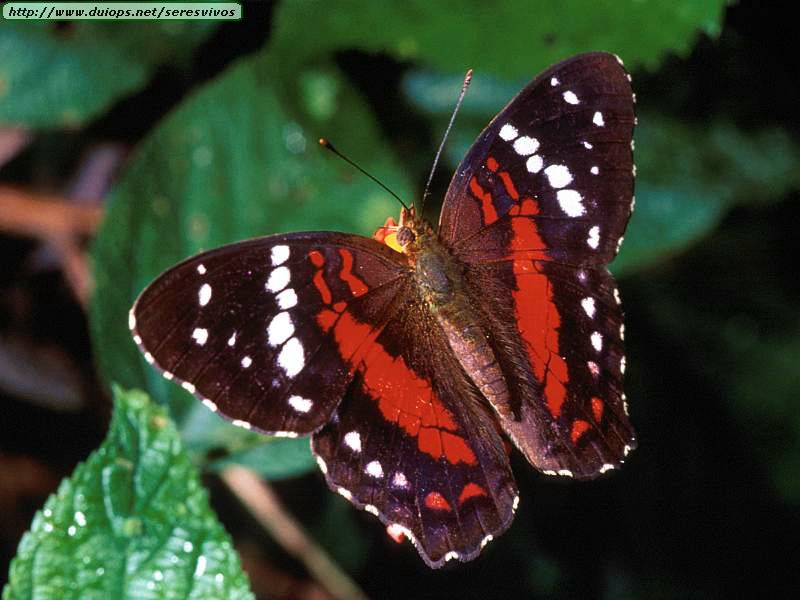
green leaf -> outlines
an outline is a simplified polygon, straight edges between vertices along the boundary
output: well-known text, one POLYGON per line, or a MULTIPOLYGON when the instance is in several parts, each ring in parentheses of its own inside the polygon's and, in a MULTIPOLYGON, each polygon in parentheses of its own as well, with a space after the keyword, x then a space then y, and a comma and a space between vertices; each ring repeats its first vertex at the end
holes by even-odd
POLYGON ((181 444, 177 431, 163 410, 138 391, 125 392, 116 387, 114 412, 106 440, 60 487, 35 516, 31 529, 23 538, 10 568, 9 582, 3 592, 3 600, 42 598, 71 599, 143 598, 210 599, 253 598, 230 539, 209 506, 207 495, 181 444))
POLYGON ((115 101, 141 87, 156 65, 170 61, 185 61, 194 47, 210 33, 215 25, 213 21, 179 22, 154 21, 144 26, 140 23, 73 21, 66 30, 58 30, 52 22, 4 22, 0 26, 0 103, 0 123, 33 127, 75 127, 98 115, 115 101))
MULTIPOLYGON (((93 250, 96 291, 91 310, 91 326, 101 372, 108 381, 118 381, 129 387, 144 387, 156 400, 168 402, 181 427, 212 417, 207 410, 177 386, 166 381, 141 359, 127 328, 127 311, 140 291, 163 270, 197 251, 259 235, 296 230, 337 229, 371 235, 389 214, 397 214, 397 204, 387 193, 315 144, 320 134, 347 141, 352 156, 398 193, 409 199, 409 185, 377 132, 377 126, 357 96, 333 67, 321 66, 297 76, 294 90, 278 87, 271 66, 263 56, 255 56, 236 65, 191 96, 144 140, 112 196, 110 208, 93 250)), ((212 416, 221 428, 213 444, 237 451, 243 447, 243 432, 212 416)), ((203 436, 193 436, 198 445, 203 436)))
POLYGON ((292 74, 298 65, 337 50, 356 48, 371 52, 386 52, 401 60, 413 60, 446 70, 464 71, 469 67, 507 77, 530 76, 552 63, 582 51, 601 50, 615 52, 631 63, 655 67, 665 52, 685 54, 693 44, 698 31, 717 35, 725 0, 700 2, 688 0, 666 3, 655 0, 613 0, 552 2, 523 0, 501 0, 494 2, 474 2, 410 0, 401 3, 344 1, 338 3, 333 14, 324 0, 283 2, 276 11, 272 48, 284 58, 285 73, 292 74))
POLYGON ((787 192, 800 186, 800 172, 795 168, 800 161, 800 147, 783 129, 767 128, 750 132, 739 129, 729 122, 719 120, 702 125, 688 124, 652 113, 642 113, 636 132, 636 206, 626 233, 624 246, 611 268, 617 274, 628 274, 685 249, 710 233, 729 210, 736 205, 767 204, 781 199, 787 192))

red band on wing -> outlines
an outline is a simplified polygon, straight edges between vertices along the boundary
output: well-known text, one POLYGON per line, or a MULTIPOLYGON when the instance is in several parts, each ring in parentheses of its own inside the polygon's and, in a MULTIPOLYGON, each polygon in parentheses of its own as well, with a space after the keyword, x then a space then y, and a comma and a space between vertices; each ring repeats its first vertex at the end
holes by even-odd
POLYGON ((476 483, 470 482, 464 486, 458 500, 459 504, 463 504, 467 499, 474 497, 483 496, 487 496, 486 490, 482 487, 476 483))
POLYGON ((527 346, 530 362, 536 377, 543 384, 547 407, 554 418, 559 416, 566 396, 567 366, 560 354, 558 330, 560 326, 560 316, 552 298, 552 289, 546 276, 538 272, 534 263, 529 260, 515 260, 513 264, 517 282, 517 289, 512 293, 515 303, 515 310, 521 336, 527 346))
POLYGON ((425 506, 434 510, 451 510, 453 509, 441 493, 434 491, 427 494, 424 501, 425 506))
POLYGON ((575 419, 572 424, 570 436, 571 441, 574 445, 586 431, 590 428, 590 424, 586 421, 578 419, 575 419))
POLYGON ((323 268, 325 263, 325 257, 319 250, 312 250, 308 255, 311 262, 317 269, 315 272, 312 280, 313 284, 320 294, 324 304, 330 304, 332 300, 332 294, 324 278, 324 272, 323 268))
POLYGON ((481 208, 485 226, 498 221, 498 215, 494 206, 491 193, 485 191, 478 182, 477 178, 474 175, 470 181, 470 190, 476 199, 477 198, 481 203, 481 208))
POLYGON ((340 272, 340 277, 349 287, 353 296, 356 297, 365 294, 368 290, 367 285, 360 279, 352 273, 353 261, 352 253, 348 250, 340 247, 339 252, 342 258, 343 264, 342 268, 340 272))
POLYGON ((602 419, 604 408, 604 403, 600 398, 596 397, 592 397, 591 402, 592 411, 596 422, 599 424, 602 419))
POLYGON ((326 308, 317 315, 317 322, 324 331, 332 330, 339 352, 343 359, 362 372, 364 385, 369 395, 376 400, 384 418, 398 425, 409 435, 416 438, 419 449, 436 459, 444 457, 451 463, 477 464, 477 458, 465 439, 457 433, 459 429, 451 414, 436 395, 428 382, 415 374, 406 364, 402 357, 393 357, 375 340, 381 331, 374 331, 370 325, 358 322, 347 312, 338 313, 326 308))
POLYGON ((515 201, 519 200, 519 194, 513 182, 509 173, 504 171, 499 173, 499 175, 508 194, 515 201))

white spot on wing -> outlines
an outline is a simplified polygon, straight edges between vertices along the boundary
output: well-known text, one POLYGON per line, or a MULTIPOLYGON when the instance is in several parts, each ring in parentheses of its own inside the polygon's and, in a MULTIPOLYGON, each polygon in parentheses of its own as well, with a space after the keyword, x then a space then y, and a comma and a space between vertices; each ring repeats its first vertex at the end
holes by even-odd
POLYGON ((144 352, 144 357, 147 363, 151 364, 155 363, 154 358, 150 352, 144 352))
POLYGON ((374 515, 375 516, 379 516, 379 512, 377 508, 374 505, 368 504, 364 506, 364 510, 369 513, 374 515))
POLYGON ((271 321, 268 327, 268 342, 272 347, 276 347, 282 344, 294 334, 295 328, 289 313, 285 311, 277 314, 271 321))
POLYGON ((250 430, 252 425, 248 422, 242 420, 234 419, 232 422, 233 425, 244 429, 250 430))
POLYGON ((551 86, 555 87, 555 86, 559 85, 559 81, 556 77, 552 77, 550 81, 551 86))
POLYGON ((217 412, 218 408, 216 404, 212 401, 208 399, 203 399, 202 402, 207 408, 213 412, 217 412))
POLYGON ((340 486, 337 490, 338 493, 342 496, 349 501, 352 500, 352 493, 344 488, 340 486))
POLYGON ((593 145, 587 141, 584 141, 582 142, 583 146, 587 149, 592 149, 593 147, 593 145))
POLYGON ((188 382, 181 382, 181 387, 190 393, 194 394, 196 390, 195 386, 192 384, 188 382))
POLYGON ((570 470, 566 469, 561 469, 557 471, 557 475, 569 477, 573 477, 573 473, 570 470))
POLYGON ((195 328, 192 333, 192 337, 198 345, 203 345, 207 342, 208 338, 208 330, 203 328, 195 328))
POLYGON ((534 138, 523 136, 516 139, 512 145, 516 153, 522 156, 527 156, 535 153, 539 147, 539 142, 534 138))
POLYGON ((228 346, 232 347, 236 344, 237 335, 235 331, 228 340, 227 342, 228 346))
POLYGON ((290 280, 290 272, 288 268, 284 266, 276 268, 271 272, 265 287, 270 292, 276 293, 284 289, 290 280))
POLYGON ((587 239, 587 244, 593 249, 597 249, 599 245, 599 226, 596 225, 589 229, 589 233, 587 239))
POLYGON ((512 511, 515 512, 519 506, 520 498, 519 496, 515 496, 512 506, 512 511))
POLYGON ((599 168, 596 166, 592 166, 590 170, 590 172, 594 175, 600 174, 599 173, 599 168))
POLYGON ((444 561, 446 562, 451 560, 458 559, 459 557, 458 553, 455 551, 448 551, 444 556, 444 561))
POLYGON ((599 126, 604 126, 605 124, 603 116, 601 112, 600 111, 596 111, 593 116, 592 122, 596 125, 599 126))
POLYGON ((286 288, 276 296, 276 299, 280 308, 285 310, 293 307, 297 304, 298 300, 296 292, 293 288, 286 288))
POLYGON ((171 381, 174 377, 174 376, 171 372, 167 371, 163 371, 162 375, 166 380, 171 381))
POLYGON ((568 189, 562 189, 557 192, 557 199, 562 210, 570 217, 577 217, 585 214, 585 209, 582 202, 583 199, 580 193, 574 190, 568 189))
POLYGON ((284 345, 278 357, 278 364, 285 372, 290 379, 295 376, 304 368, 305 364, 304 352, 302 344, 296 337, 291 337, 284 345))
POLYGON ((289 405, 293 408, 298 412, 304 413, 308 413, 314 404, 311 400, 298 395, 292 395, 288 401, 289 405))
POLYGON ((375 478, 381 478, 384 474, 381 463, 377 460, 373 460, 366 465, 365 472, 371 476, 375 478))
POLYGON ((289 258, 290 254, 290 250, 288 246, 284 245, 276 245, 271 250, 271 257, 272 265, 275 266, 281 265, 283 263, 289 258))
POLYGON ((623 324, 621 324, 619 328, 619 335, 621 340, 624 340, 625 334, 625 325, 623 324))
POLYGON ((518 130, 511 125, 507 123, 500 129, 499 135, 502 139, 506 141, 510 141, 514 139, 518 136, 518 130))
POLYGON ((548 179, 550 185, 554 188, 562 188, 572 182, 573 178, 568 168, 564 165, 549 165, 544 171, 544 172, 548 179))
POLYGON ((594 349, 598 352, 602 351, 603 343, 603 339, 601 333, 595 330, 590 337, 591 343, 594 349))
POLYGON ((485 537, 484 537, 480 544, 480 547, 483 548, 490 542, 493 540, 493 535, 489 534, 485 537))
POLYGON ((316 455, 316 461, 320 469, 323 474, 327 474, 328 473, 328 469, 327 465, 324 460, 320 457, 316 455))
POLYGON ((207 271, 206 267, 202 264, 199 264, 196 269, 197 271, 200 275, 204 275, 207 271))
POLYGON ((614 469, 614 465, 609 463, 604 463, 599 470, 599 473, 604 473, 610 470, 614 469))
POLYGON ((581 305, 585 312, 589 318, 594 318, 596 310, 596 305, 594 297, 586 297, 581 300, 581 305))
POLYGON ((621 299, 618 288, 614 288, 613 293, 615 300, 617 304, 621 304, 621 299))
POLYGON ((249 368, 252 364, 252 358, 249 356, 244 356, 241 360, 241 365, 244 369, 249 368))
POLYGON ((537 173, 542 169, 543 165, 543 159, 538 155, 532 155, 526 162, 526 167, 529 172, 533 173, 537 173))
POLYGON ((198 298, 200 306, 206 306, 210 300, 212 295, 212 288, 207 282, 200 287, 198 294, 198 298))
POLYGON ((394 473, 392 480, 392 485, 395 487, 404 489, 408 487, 408 482, 407 478, 403 472, 398 471, 394 473))
POLYGON ((587 361, 587 366, 591 374, 595 377, 599 376, 599 366, 593 361, 587 361))
POLYGON ((564 100, 569 104, 576 105, 580 102, 578 98, 574 92, 571 91, 567 91, 563 93, 564 100))
POLYGON ((361 441, 360 434, 356 431, 349 431, 344 437, 344 441, 347 446, 356 452, 361 452, 361 441))
POLYGON ((620 373, 623 374, 625 373, 626 365, 626 357, 622 356, 620 360, 620 373))
POLYGON ((135 329, 136 325, 136 318, 134 314, 132 308, 130 311, 129 309, 128 320, 128 325, 130 330, 132 331, 135 329))

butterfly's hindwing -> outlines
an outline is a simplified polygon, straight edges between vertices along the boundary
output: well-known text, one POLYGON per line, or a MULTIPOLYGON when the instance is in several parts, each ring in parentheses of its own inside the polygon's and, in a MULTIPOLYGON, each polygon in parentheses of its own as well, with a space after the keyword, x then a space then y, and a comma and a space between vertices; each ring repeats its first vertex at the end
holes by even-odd
MULTIPOLYGON (((382 319, 408 272, 400 255, 373 240, 356 236, 323 232, 272 236, 226 246, 196 256, 167 271, 142 293, 131 311, 131 329, 147 360, 160 368, 167 379, 173 379, 237 425, 279 435, 308 434, 324 425, 347 387, 352 375, 346 360, 342 359, 329 325, 332 315, 359 319, 365 322, 382 319)), ((358 331, 349 340, 359 344, 358 331)))
POLYGON ((410 293, 408 302, 398 310, 370 344, 359 348, 355 377, 346 396, 327 426, 313 436, 313 448, 324 467, 329 485, 357 505, 379 516, 386 524, 410 537, 428 564, 436 568, 449 559, 470 560, 484 545, 510 525, 516 501, 516 489, 500 434, 487 407, 454 358, 430 314, 410 293))

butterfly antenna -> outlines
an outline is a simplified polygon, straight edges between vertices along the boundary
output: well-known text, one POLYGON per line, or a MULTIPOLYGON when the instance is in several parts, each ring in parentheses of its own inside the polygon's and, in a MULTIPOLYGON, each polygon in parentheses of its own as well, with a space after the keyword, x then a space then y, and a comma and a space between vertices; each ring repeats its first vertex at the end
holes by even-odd
POLYGON ((473 70, 469 69, 464 78, 460 94, 443 137, 435 157, 424 191, 421 203, 420 212, 420 216, 422 214, 427 197, 430 195, 430 186, 447 139, 464 98, 468 87, 472 78, 473 70))
POLYGON ((349 164, 376 183, 395 198, 407 211, 409 208, 403 200, 395 193, 384 184, 357 164, 337 150, 326 138, 319 138, 319 144, 349 164))

